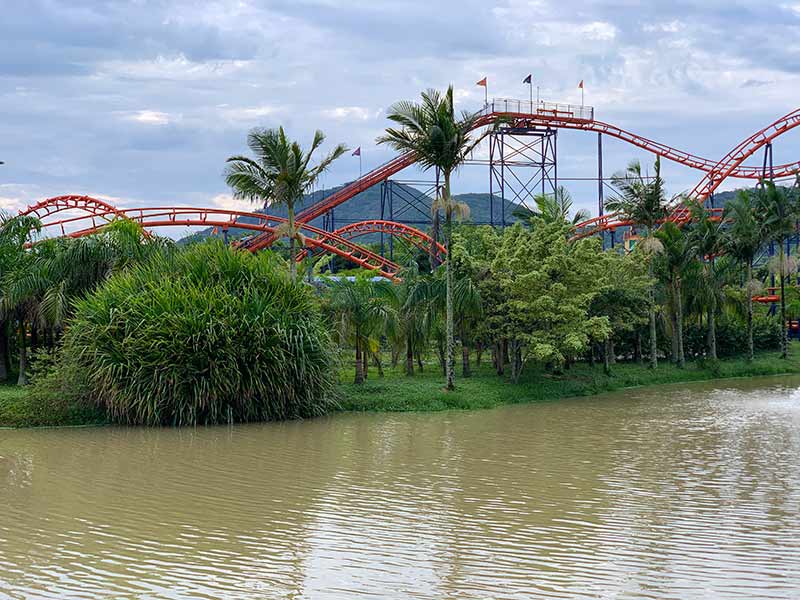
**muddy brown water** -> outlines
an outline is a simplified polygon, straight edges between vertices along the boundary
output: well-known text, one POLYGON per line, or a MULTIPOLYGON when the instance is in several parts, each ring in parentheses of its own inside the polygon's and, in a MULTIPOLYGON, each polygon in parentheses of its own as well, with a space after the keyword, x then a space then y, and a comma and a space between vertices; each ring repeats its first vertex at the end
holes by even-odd
POLYGON ((800 599, 800 378, 775 378, 639 389, 591 398, 474 412, 342 415, 307 422, 178 430, 114 428, 0 431, 0 598, 419 599, 557 598, 574 599, 800 599))

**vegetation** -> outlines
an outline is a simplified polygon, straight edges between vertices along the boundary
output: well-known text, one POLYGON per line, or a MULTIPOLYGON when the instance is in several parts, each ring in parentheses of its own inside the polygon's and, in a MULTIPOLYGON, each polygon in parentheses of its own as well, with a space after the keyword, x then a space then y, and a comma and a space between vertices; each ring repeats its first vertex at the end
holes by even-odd
MULTIPOLYGON (((763 352, 756 355, 755 360, 749 361, 742 358, 721 360, 715 366, 701 360, 682 369, 670 364, 660 366, 656 371, 633 362, 617 365, 612 377, 586 363, 576 365, 568 372, 556 376, 543 368, 529 369, 516 384, 497 377, 491 365, 484 365, 474 371, 472 377, 461 382, 455 392, 447 392, 441 388, 441 376, 433 371, 409 379, 398 371, 387 371, 384 378, 373 379, 362 385, 342 384, 340 410, 387 412, 459 410, 466 409, 487 409, 506 404, 529 403, 592 395, 634 387, 703 381, 726 378, 769 376, 800 373, 800 357, 793 348, 787 361, 779 361, 779 352, 763 352)), ((350 372, 343 373, 344 381, 350 381, 350 372)))
POLYGON ((111 421, 131 424, 183 425, 274 420, 316 416, 325 413, 333 405, 334 350, 309 288, 292 282, 270 254, 253 255, 228 248, 219 243, 206 243, 173 255, 161 254, 108 280, 99 290, 76 302, 74 316, 64 339, 60 359, 52 376, 43 378, 33 393, 58 396, 80 390, 80 399, 104 408, 111 421))
MULTIPOLYGON (((451 191, 451 179, 453 174, 463 163, 482 140, 482 136, 472 135, 479 115, 466 112, 456 117, 452 85, 443 95, 433 89, 423 93, 421 103, 399 102, 389 109, 388 118, 398 125, 400 129, 388 128, 384 136, 378 137, 378 142, 388 144, 397 151, 413 153, 424 170, 434 168, 441 172, 444 182, 443 188, 437 190, 437 198, 433 205, 434 219, 434 231, 437 227, 438 214, 441 209, 445 217, 444 232, 445 248, 449 257, 452 238, 453 221, 468 216, 468 206, 454 200, 451 191)), ((446 386, 448 390, 454 389, 454 358, 455 344, 454 335, 453 272, 450 260, 446 260, 446 297, 445 301, 446 315, 445 327, 446 339, 446 386)))
POLYGON ((346 150, 341 145, 310 166, 325 137, 318 132, 308 152, 288 140, 283 129, 253 130, 247 140, 255 158, 231 157, 225 175, 236 196, 286 208, 289 222, 276 233, 289 239, 288 262, 280 248, 253 256, 214 240, 177 247, 121 219, 94 235, 77 239, 37 240, 40 223, 28 217, 0 217, 0 385, 0 424, 53 424, 109 422, 158 425, 238 422, 309 417, 340 407, 357 410, 419 409, 489 406, 502 402, 550 399, 652 383, 799 371, 788 345, 789 316, 800 316, 800 293, 791 279, 798 271, 788 243, 800 218, 800 186, 785 188, 763 181, 756 190, 740 192, 721 215, 688 198, 667 198, 658 160, 651 175, 636 162, 612 177, 616 191, 606 207, 622 214, 636 243, 630 252, 604 251, 601 238, 576 238, 572 200, 566 190, 535 198, 535 210, 516 212, 517 223, 502 230, 459 223, 468 213, 451 192, 451 177, 482 138, 473 115, 456 115, 452 87, 442 94, 428 90, 419 104, 407 101, 393 106, 388 116, 394 125, 378 140, 402 152, 414 152, 423 168, 438 170, 444 182, 433 203, 434 234, 442 213, 447 260, 438 266, 424 249, 407 254, 400 280, 392 283, 355 268, 346 279, 325 275, 330 258, 308 257, 308 282, 296 278, 298 234, 293 211, 324 170, 346 150), (780 291, 780 309, 752 301, 765 280, 780 291), (678 224, 665 219, 675 202, 684 202, 692 219, 678 224), (461 372, 456 374, 455 353, 460 348, 461 372))
POLYGON ((303 246, 304 241, 295 224, 295 206, 303 200, 305 194, 313 189, 320 177, 332 163, 346 152, 347 148, 340 144, 313 166, 311 160, 326 138, 318 129, 308 151, 303 151, 299 144, 288 139, 283 128, 274 129, 254 129, 248 136, 247 143, 255 158, 236 156, 229 158, 225 177, 234 192, 234 196, 261 203, 264 208, 273 205, 283 205, 287 207, 288 221, 276 230, 277 236, 289 238, 290 247, 290 267, 292 278, 296 279, 297 267, 295 246, 298 241, 303 246))

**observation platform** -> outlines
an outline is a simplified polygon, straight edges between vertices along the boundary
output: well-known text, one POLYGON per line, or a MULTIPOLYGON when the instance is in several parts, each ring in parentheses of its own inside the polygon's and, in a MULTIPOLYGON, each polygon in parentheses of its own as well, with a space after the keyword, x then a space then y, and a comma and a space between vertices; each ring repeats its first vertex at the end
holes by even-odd
POLYGON ((535 116, 547 119, 556 119, 590 121, 594 121, 594 107, 585 105, 578 105, 540 101, 533 101, 503 98, 495 98, 485 105, 480 114, 485 115, 535 116))

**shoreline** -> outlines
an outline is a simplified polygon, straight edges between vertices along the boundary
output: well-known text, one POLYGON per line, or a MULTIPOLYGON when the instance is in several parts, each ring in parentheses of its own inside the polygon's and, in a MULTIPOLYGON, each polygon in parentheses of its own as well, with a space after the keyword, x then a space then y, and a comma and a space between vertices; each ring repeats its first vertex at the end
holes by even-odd
MULTIPOLYGON (((528 369, 518 383, 512 384, 507 377, 498 377, 488 364, 474 369, 472 378, 457 378, 455 391, 447 392, 443 389, 444 381, 437 365, 430 365, 425 372, 408 377, 399 370, 388 369, 381 379, 373 369, 365 383, 359 386, 348 382, 352 377, 352 370, 344 370, 340 376, 338 406, 330 414, 377 412, 438 412, 446 410, 484 410, 510 404, 529 404, 593 396, 605 393, 640 388, 761 377, 800 375, 800 357, 792 344, 788 360, 781 360, 778 352, 762 352, 750 363, 740 358, 722 359, 715 365, 707 365, 700 361, 688 363, 684 370, 665 362, 654 371, 641 364, 625 363, 614 364, 610 377, 605 375, 600 365, 577 364, 560 375, 553 375, 532 367, 528 369)), ((69 412, 44 416, 32 405, 26 390, 3 384, 0 388, 0 430, 21 429, 83 428, 112 425, 107 422, 96 420, 79 420, 86 415, 85 411, 78 415, 69 412)))

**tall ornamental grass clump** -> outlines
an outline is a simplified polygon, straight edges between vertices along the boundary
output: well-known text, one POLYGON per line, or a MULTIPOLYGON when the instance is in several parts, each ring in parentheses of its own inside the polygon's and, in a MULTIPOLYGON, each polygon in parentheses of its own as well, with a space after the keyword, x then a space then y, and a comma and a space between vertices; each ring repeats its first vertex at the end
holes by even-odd
POLYGON ((335 351, 312 294, 305 285, 292 282, 285 270, 269 254, 251 255, 210 241, 170 256, 161 255, 114 277, 77 304, 74 317, 64 338, 61 370, 80 373, 80 386, 91 401, 105 408, 109 419, 118 423, 153 425, 185 425, 276 420, 311 417, 325 413, 333 406, 335 351))

